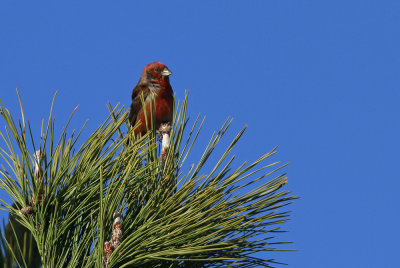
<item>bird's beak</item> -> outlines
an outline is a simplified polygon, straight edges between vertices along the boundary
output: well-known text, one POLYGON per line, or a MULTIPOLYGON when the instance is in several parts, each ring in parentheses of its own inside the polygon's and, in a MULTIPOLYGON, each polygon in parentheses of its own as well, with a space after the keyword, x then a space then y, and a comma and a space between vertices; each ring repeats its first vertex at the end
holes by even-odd
POLYGON ((162 76, 168 76, 172 74, 172 73, 168 68, 164 68, 162 72, 161 71, 162 76))

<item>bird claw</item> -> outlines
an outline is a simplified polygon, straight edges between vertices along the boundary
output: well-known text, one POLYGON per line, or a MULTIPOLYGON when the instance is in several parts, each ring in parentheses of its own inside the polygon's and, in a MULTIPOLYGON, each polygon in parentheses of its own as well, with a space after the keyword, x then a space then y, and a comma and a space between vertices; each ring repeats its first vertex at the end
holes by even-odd
POLYGON ((161 124, 159 128, 156 132, 158 136, 158 140, 161 141, 162 141, 163 137, 164 134, 168 134, 169 135, 172 128, 171 124, 169 123, 164 123, 162 124, 161 124))
POLYGON ((164 162, 166 159, 167 154, 170 142, 170 132, 172 128, 170 123, 164 123, 163 125, 162 123, 157 131, 158 136, 158 140, 162 142, 161 155, 161 160, 164 162))

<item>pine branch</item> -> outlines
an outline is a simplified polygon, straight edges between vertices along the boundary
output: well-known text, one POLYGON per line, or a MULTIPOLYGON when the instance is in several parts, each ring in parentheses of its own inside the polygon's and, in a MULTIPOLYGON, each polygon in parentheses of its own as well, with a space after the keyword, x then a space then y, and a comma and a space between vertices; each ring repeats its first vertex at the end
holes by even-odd
POLYGON ((6 190, 16 207, 2 201, 2 206, 13 214, 16 222, 25 228, 35 241, 43 267, 240 267, 270 267, 276 264, 272 257, 272 251, 280 250, 285 243, 277 240, 282 224, 288 220, 289 212, 284 209, 296 198, 284 189, 288 177, 280 171, 285 166, 275 162, 264 163, 276 152, 275 148, 249 165, 245 163, 235 167, 232 150, 245 131, 240 131, 220 157, 212 163, 210 159, 219 143, 226 135, 231 119, 227 120, 218 132, 214 133, 197 163, 189 165, 187 158, 195 144, 204 120, 199 125, 197 117, 189 132, 185 131, 189 123, 186 118, 187 94, 185 100, 176 106, 173 122, 157 132, 162 144, 161 150, 154 130, 139 138, 133 136, 132 128, 126 124, 127 112, 122 108, 109 106, 110 116, 78 147, 78 139, 82 130, 68 134, 69 119, 60 136, 56 137, 54 118, 51 114, 41 131, 39 144, 31 131, 29 121, 25 120, 21 103, 22 119, 16 122, 7 108, 0 102, 1 116, 5 124, 5 130, 0 133, 4 145, 0 145, 0 156, 5 164, 0 167, 0 188, 6 190), (255 254, 263 251, 265 258, 257 258, 255 254), (206 163, 214 164, 211 169, 205 168, 206 163))

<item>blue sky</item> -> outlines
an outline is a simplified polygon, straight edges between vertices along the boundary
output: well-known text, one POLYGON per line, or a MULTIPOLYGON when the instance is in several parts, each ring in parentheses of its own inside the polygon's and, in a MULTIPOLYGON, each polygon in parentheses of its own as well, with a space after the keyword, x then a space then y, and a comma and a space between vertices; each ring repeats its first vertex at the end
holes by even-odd
POLYGON ((72 125, 77 128, 90 118, 86 134, 90 133, 107 115, 106 103, 129 105, 131 90, 137 82, 144 65, 156 60, 165 63, 172 71, 171 83, 178 99, 183 99, 185 89, 190 89, 189 114, 193 119, 199 112, 207 117, 200 144, 205 144, 212 131, 218 129, 228 115, 234 117, 231 137, 246 123, 248 128, 236 151, 238 162, 254 159, 279 144, 277 159, 292 163, 286 168, 289 178, 287 188, 300 197, 292 206, 292 220, 283 226, 291 232, 280 237, 296 242, 291 246, 300 251, 293 253, 279 253, 271 255, 293 267, 400 267, 398 252, 400 218, 398 206, 399 176, 395 170, 400 158, 399 104, 400 100, 400 1, 349 0, 345 1, 287 1, 283 0, 221 1, 152 1, 140 3, 132 1, 68 1, 68 5, 44 0, 41 4, 4 0, 0 5, 0 98, 13 111, 19 111, 15 87, 20 90, 29 119, 39 132, 41 119, 47 117, 53 93, 58 90, 55 113, 58 125, 62 126, 76 105, 81 104, 72 125))

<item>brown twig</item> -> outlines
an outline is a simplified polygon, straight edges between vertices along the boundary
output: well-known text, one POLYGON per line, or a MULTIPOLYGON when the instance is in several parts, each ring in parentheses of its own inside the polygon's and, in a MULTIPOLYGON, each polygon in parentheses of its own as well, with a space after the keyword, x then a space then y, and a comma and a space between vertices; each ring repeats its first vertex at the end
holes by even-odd
POLYGON ((33 208, 32 206, 28 206, 26 207, 21 209, 20 212, 21 214, 25 215, 29 215, 33 213, 33 208))
POLYGON ((20 212, 21 214, 26 215, 32 214, 34 211, 33 206, 38 202, 40 205, 43 204, 43 170, 42 166, 43 158, 41 149, 34 152, 34 162, 35 168, 34 177, 37 184, 38 185, 39 185, 38 197, 37 199, 33 193, 32 198, 32 200, 30 201, 28 206, 21 209, 20 212))
POLYGON ((111 242, 114 248, 116 248, 121 244, 122 240, 122 233, 121 220, 122 216, 120 212, 119 211, 115 211, 117 212, 114 212, 114 220, 113 225, 112 238, 111 242))
POLYGON ((114 220, 113 223, 113 227, 111 241, 106 241, 104 244, 104 255, 103 268, 108 268, 109 262, 110 257, 114 250, 121 244, 122 240, 122 229, 121 225, 122 215, 119 211, 115 211, 113 216, 114 220))
POLYGON ((34 204, 38 201, 41 206, 43 202, 43 170, 42 166, 43 160, 43 155, 41 150, 37 150, 34 155, 35 167, 35 179, 38 186, 39 184, 39 189, 38 196, 37 201, 33 194, 32 199, 33 204, 34 204))
POLYGON ((109 259, 114 249, 111 243, 107 241, 104 244, 104 255, 103 268, 108 268, 109 263, 109 259))

